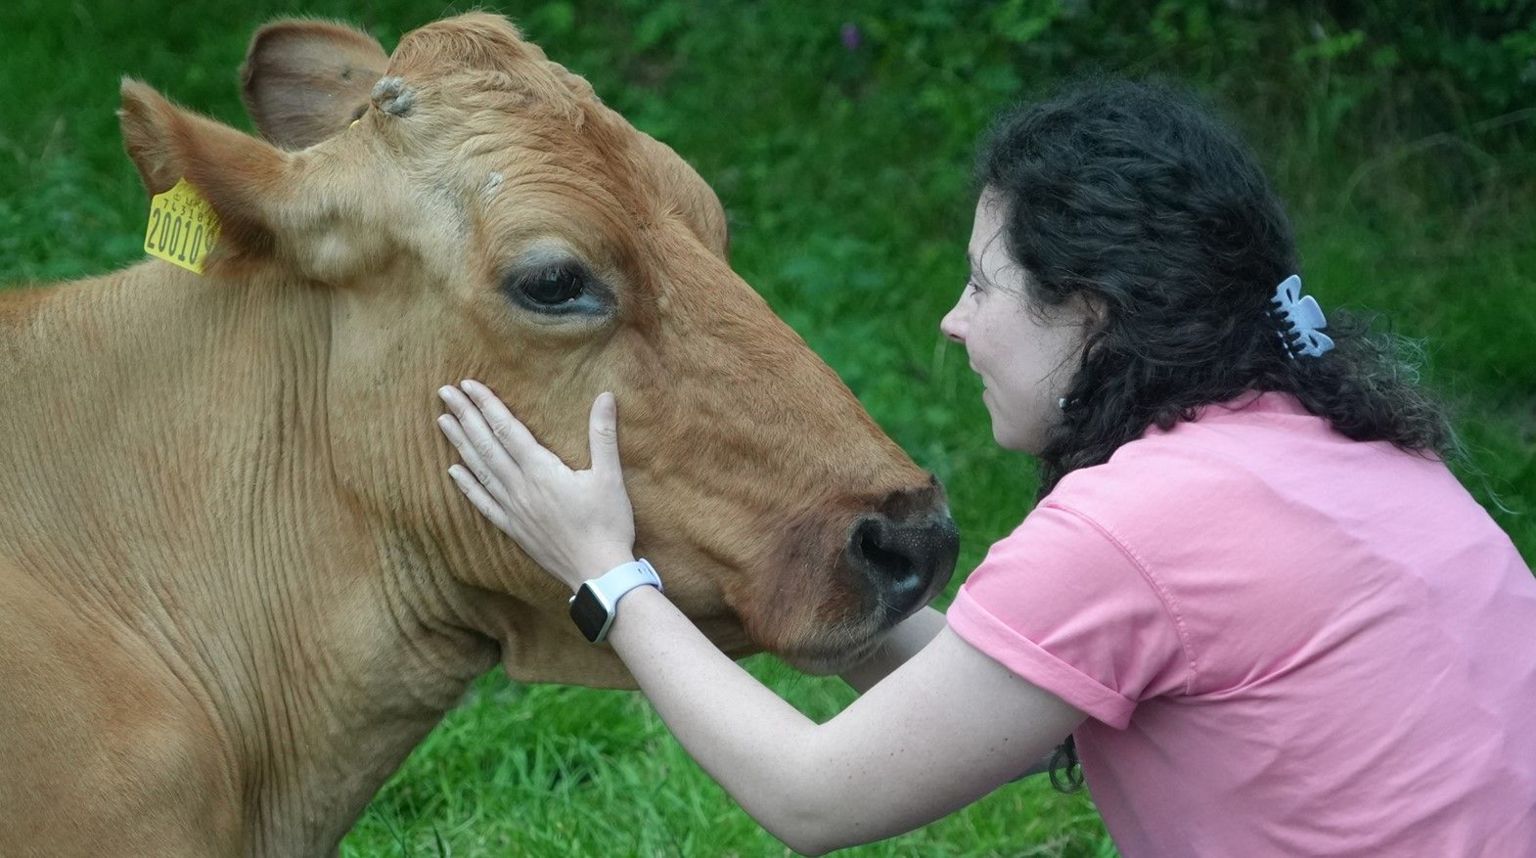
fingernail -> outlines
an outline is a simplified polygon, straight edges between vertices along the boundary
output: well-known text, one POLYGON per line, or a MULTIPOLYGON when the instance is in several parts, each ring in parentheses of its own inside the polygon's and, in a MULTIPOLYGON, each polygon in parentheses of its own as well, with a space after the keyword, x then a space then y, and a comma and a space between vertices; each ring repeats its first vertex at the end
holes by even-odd
POLYGON ((443 386, 438 389, 438 396, 445 401, 451 401, 451 393, 453 389, 451 386, 443 386))

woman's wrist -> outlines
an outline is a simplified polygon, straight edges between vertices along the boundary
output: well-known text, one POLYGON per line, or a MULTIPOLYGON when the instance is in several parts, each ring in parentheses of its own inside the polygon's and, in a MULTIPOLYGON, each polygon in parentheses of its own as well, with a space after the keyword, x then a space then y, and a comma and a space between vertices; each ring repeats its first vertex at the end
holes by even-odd
POLYGON ((609 571, 621 565, 635 561, 636 557, 633 551, 616 548, 611 550, 595 551, 576 560, 561 578, 575 591, 586 581, 600 577, 609 571))

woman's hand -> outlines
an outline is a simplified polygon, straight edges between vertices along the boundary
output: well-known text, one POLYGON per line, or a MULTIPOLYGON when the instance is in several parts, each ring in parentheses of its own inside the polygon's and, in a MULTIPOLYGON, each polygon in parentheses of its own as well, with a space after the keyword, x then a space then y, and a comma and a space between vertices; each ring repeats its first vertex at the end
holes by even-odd
POLYGON ((513 538, 534 561, 574 589, 586 580, 633 559, 634 512, 624 487, 617 446, 616 403, 610 392, 597 396, 589 420, 591 469, 575 472, 541 444, 486 386, 467 379, 457 388, 445 385, 438 393, 453 414, 440 416, 437 423, 464 461, 448 469, 451 477, 476 508, 501 530, 513 538))

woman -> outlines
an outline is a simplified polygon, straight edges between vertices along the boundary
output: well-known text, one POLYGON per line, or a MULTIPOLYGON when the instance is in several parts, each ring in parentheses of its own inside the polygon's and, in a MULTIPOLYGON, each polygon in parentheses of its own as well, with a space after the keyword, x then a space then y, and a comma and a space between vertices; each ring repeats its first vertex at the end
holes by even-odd
MULTIPOLYGON (((1536 734, 1522 726, 1536 702, 1536 582, 1510 541, 1445 468, 1456 441, 1440 411, 1412 385, 1392 346, 1351 325, 1327 326, 1314 300, 1301 296, 1293 240, 1284 212, 1249 150, 1191 99, 1157 86, 1115 83, 1082 85, 1001 119, 982 151, 969 283, 939 327, 970 355, 999 445, 1038 456, 1044 477, 1040 503, 967 579, 945 619, 930 609, 905 622, 859 680, 869 690, 827 724, 811 723, 721 654, 651 585, 627 590, 609 639, 680 743, 762 825, 797 851, 815 853, 908 831, 965 805, 1026 770, 1068 734, 1107 827, 1124 855, 1519 855, 1536 848, 1536 734)), ((441 392, 452 413, 439 423, 466 463, 450 473, 475 506, 571 588, 633 561, 633 517, 621 483, 614 398, 600 395, 591 412, 592 470, 573 473, 534 440, 487 388, 469 381, 441 392)))

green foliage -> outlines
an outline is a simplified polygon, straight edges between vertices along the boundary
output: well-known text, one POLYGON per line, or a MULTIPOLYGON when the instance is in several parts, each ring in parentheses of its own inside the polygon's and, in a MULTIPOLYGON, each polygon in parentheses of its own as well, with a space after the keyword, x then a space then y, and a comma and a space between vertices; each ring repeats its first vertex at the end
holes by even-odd
MULTIPOLYGON (((724 199, 732 225, 734 266, 845 379, 891 436, 946 482, 963 535, 962 571, 1027 512, 1035 483, 1026 462, 996 449, 965 356, 939 338, 935 324, 961 288, 973 193, 969 171, 975 141, 997 109, 1068 77, 1094 71, 1171 77, 1195 83, 1251 137, 1293 206, 1309 289, 1326 305, 1379 309, 1396 332, 1427 340, 1428 379, 1456 403, 1473 459, 1461 475, 1530 559, 1536 557, 1536 241, 1536 30, 1532 0, 1321 2, 1170 0, 1134 5, 1073 0, 930 0, 791 4, 727 0, 572 0, 506 7, 551 56, 589 79, 607 102, 690 159, 724 199)), ((246 129, 234 76, 253 28, 275 15, 299 13, 354 21, 392 47, 399 34, 457 9, 418 0, 139 3, 13 1, 0 7, 0 78, 9 84, 0 133, 0 281, 66 279, 137 261, 147 203, 120 145, 114 113, 119 75, 142 77, 180 103, 246 129)), ((387 785, 343 847, 347 856, 559 854, 783 855, 683 754, 641 700, 630 694, 513 686, 496 676, 485 678, 387 785)), ((962 814, 858 855, 1113 855, 1087 800, 1056 796, 1038 783, 1007 787, 962 814)), ((826 718, 849 700, 839 682, 797 676, 768 659, 751 668, 804 711, 826 718)))

